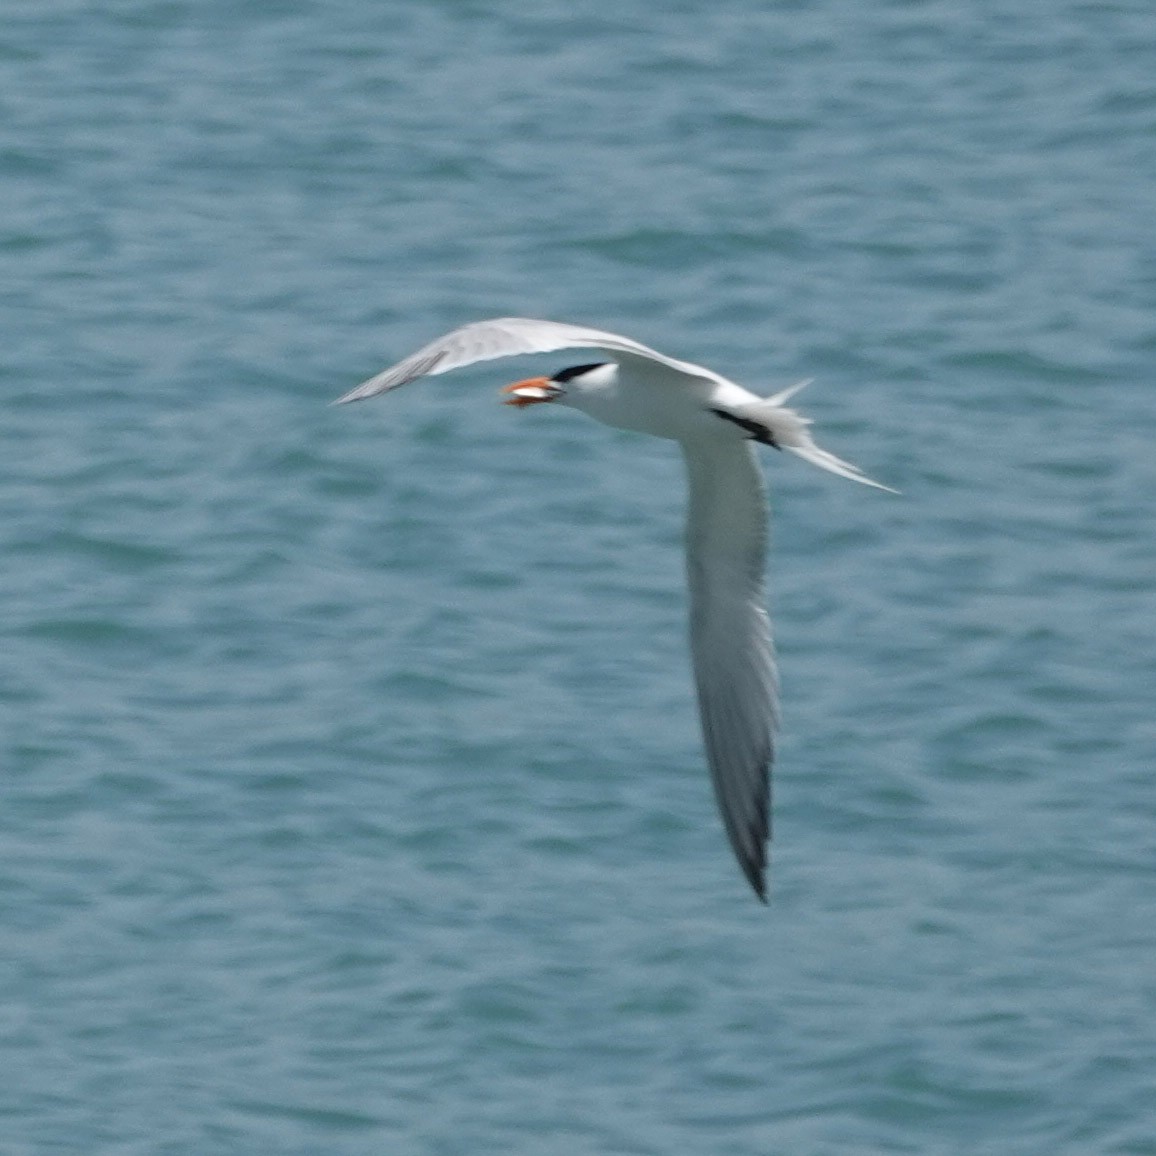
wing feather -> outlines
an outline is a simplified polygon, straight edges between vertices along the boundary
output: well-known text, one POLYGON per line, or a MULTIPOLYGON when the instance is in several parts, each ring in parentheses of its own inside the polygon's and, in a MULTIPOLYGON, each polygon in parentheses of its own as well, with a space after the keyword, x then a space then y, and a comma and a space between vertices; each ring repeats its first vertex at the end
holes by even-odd
POLYGON ((525 354, 550 352, 570 348, 586 348, 606 351, 619 357, 660 364, 679 374, 716 382, 723 379, 705 368, 671 358, 631 339, 594 329, 558 322, 520 318, 501 318, 467 324, 439 338, 340 397, 335 404, 342 404, 374 396, 397 388, 424 376, 443 373, 482 361, 525 354))
POLYGON ((766 845, 770 836, 770 778, 778 711, 777 679, 769 618, 763 606, 767 508, 763 482, 751 443, 714 439, 684 444, 690 487, 687 545, 692 654, 704 741, 716 797, 728 838, 746 878, 762 900, 766 899, 766 845))

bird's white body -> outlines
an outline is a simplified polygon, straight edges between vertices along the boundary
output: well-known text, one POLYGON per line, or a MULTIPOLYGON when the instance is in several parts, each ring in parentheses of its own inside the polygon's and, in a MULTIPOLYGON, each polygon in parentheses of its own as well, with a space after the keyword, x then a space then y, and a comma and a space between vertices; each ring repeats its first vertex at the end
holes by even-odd
POLYGON ((648 371, 651 366, 662 370, 655 362, 624 366, 611 362, 600 366, 576 380, 576 388, 568 388, 565 394, 555 399, 558 404, 578 410, 607 425, 653 436, 682 441, 713 433, 720 424, 709 412, 708 406, 716 385, 705 380, 686 377, 682 390, 672 391, 668 373, 648 371))
POLYGON ((855 467, 817 447, 808 430, 808 422, 783 404, 801 385, 765 400, 703 367, 672 359, 628 338, 562 323, 519 318, 504 318, 467 325, 444 336, 339 399, 344 403, 386 392, 419 377, 498 357, 574 348, 601 350, 614 359, 560 371, 552 378, 534 378, 508 387, 511 404, 526 405, 550 401, 581 411, 607 425, 679 441, 687 464, 690 497, 687 527, 687 566, 691 608, 691 647, 706 751, 724 826, 743 871, 760 898, 765 898, 766 843, 769 837, 769 779, 778 714, 776 669, 763 591, 767 513, 763 479, 753 448, 757 441, 787 450, 833 473, 884 490, 855 467))

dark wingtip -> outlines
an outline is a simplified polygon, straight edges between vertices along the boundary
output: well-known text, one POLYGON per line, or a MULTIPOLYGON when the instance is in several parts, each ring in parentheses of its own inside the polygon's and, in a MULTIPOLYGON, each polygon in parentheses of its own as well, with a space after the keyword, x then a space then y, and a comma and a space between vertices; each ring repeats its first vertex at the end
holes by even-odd
POLYGON ((770 812, 769 801, 762 817, 762 839, 759 844, 760 850, 757 862, 754 866, 754 876, 753 885, 760 902, 765 906, 769 906, 768 889, 767 879, 770 865, 770 850, 769 846, 770 830, 769 816, 770 812))
POLYGON ((741 862, 744 875, 758 898, 764 905, 768 904, 765 861, 741 862))
POLYGON ((765 877, 761 872, 757 878, 750 881, 758 899, 764 906, 768 906, 769 902, 765 877))

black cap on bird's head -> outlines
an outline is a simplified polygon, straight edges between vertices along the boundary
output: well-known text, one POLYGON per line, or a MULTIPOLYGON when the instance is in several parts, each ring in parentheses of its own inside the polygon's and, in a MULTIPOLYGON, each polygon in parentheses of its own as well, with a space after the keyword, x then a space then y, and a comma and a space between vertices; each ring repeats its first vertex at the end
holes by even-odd
POLYGON ((606 362, 593 362, 570 367, 561 370, 554 374, 550 380, 557 383, 565 383, 581 377, 590 372, 610 363, 606 362))

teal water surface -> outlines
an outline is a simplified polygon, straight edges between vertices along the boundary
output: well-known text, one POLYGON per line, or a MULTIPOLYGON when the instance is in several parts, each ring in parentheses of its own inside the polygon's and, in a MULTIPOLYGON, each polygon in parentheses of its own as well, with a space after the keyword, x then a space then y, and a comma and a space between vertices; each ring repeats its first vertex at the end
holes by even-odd
POLYGON ((0 28, 0 593, 0 1154, 785 1154, 1156 1154, 1156 597, 1156 11, 1138 0, 972 5, 926 0, 501 5, 483 2, 15 0, 0 28), (673 446, 604 429, 567 412, 514 412, 496 403, 500 385, 568 357, 479 366, 352 409, 325 403, 451 326, 501 313, 552 317, 619 331, 768 393, 804 376, 818 379, 799 399, 825 445, 904 493, 896 499, 767 453, 773 540, 769 580, 784 689, 769 908, 755 902, 726 849, 704 769, 685 643, 681 467, 673 446))

